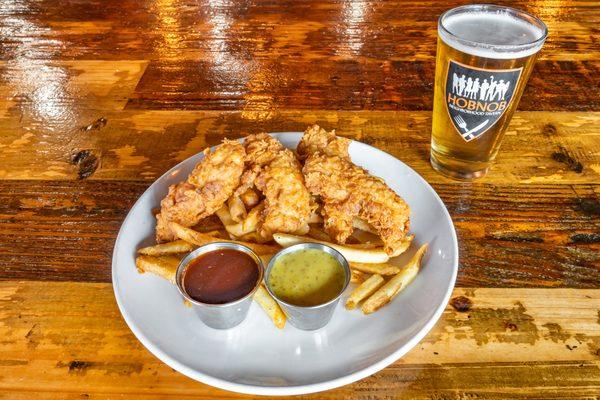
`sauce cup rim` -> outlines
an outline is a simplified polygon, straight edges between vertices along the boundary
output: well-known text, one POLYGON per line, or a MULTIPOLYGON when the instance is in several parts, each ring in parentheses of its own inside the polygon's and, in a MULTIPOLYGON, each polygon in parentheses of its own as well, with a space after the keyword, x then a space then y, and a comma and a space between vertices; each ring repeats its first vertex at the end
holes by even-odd
POLYGON ((253 250, 246 246, 241 244, 229 242, 213 242, 201 246, 187 254, 180 262, 176 271, 176 285, 180 293, 186 300, 195 305, 216 308, 228 307, 242 302, 254 294, 262 282, 264 275, 264 266, 262 260, 253 250), (233 249, 248 254, 255 262, 258 269, 259 275, 253 289, 241 298, 225 303, 214 304, 201 302, 194 299, 188 295, 183 287, 183 283, 184 271, 193 260, 206 253, 220 249, 233 249))
POLYGON ((337 301, 338 301, 349 285, 351 276, 351 270, 348 262, 341 252, 325 244, 310 242, 303 242, 284 248, 278 252, 272 257, 267 266, 264 273, 265 286, 270 295, 278 302, 288 307, 292 307, 307 310, 317 309, 328 306, 337 301), (324 303, 312 306, 303 306, 290 303, 279 298, 271 289, 269 283, 269 276, 275 262, 280 256, 307 248, 319 249, 333 256, 339 264, 344 269, 345 277, 345 282, 343 287, 335 297, 324 303))

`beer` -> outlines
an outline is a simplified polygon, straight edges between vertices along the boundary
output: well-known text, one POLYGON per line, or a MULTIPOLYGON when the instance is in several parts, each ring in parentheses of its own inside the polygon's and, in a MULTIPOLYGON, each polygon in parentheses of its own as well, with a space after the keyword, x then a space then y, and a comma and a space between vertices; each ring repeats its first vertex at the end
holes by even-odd
POLYGON ((439 17, 431 149, 431 162, 433 167, 441 173, 457 179, 471 179, 484 176, 497 153, 504 133, 516 108, 529 76, 537 54, 541 48, 547 35, 547 30, 542 21, 528 14, 511 8, 489 5, 467 5, 447 11, 439 17))

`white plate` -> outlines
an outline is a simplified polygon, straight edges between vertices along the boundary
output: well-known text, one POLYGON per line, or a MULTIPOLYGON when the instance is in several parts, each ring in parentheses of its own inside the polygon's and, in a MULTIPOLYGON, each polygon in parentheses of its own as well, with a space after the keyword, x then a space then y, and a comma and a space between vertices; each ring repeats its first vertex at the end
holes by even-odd
MULTIPOLYGON (((342 298, 331 321, 326 327, 314 332, 299 331, 289 324, 282 330, 276 329, 260 307, 253 303, 247 318, 241 325, 226 331, 212 330, 199 321, 192 310, 184 306, 176 287, 161 278, 150 274, 138 275, 134 262, 136 249, 153 241, 155 222, 151 212, 165 195, 170 184, 183 180, 203 155, 198 154, 177 165, 152 184, 134 205, 124 221, 117 238, 113 255, 112 276, 115 295, 122 315, 134 334, 151 353, 176 370, 194 379, 219 388, 242 393, 268 395, 294 395, 321 391, 345 385, 371 375, 397 360, 419 342, 435 324, 445 307, 455 283, 458 261, 457 237, 449 214, 435 191, 413 170, 387 153, 359 142, 351 142, 350 153, 353 161, 386 181, 388 185, 406 200, 411 209, 411 230, 417 237, 409 253, 396 259, 400 263, 408 258, 421 243, 429 242, 430 246, 423 267, 415 281, 392 302, 374 314, 365 317, 359 310, 349 312, 343 308, 347 292, 342 298)), ((274 133, 286 147, 295 148, 302 133, 274 133)))

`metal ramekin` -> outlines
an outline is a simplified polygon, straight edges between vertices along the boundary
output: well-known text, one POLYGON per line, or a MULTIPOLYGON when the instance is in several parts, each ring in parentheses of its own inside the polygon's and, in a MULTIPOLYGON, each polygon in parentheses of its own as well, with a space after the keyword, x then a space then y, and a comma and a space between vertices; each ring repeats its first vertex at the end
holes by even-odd
POLYGON ((192 307, 199 317, 207 326, 217 329, 228 329, 236 326, 242 322, 246 317, 251 304, 253 295, 263 280, 264 268, 260 257, 253 252, 250 248, 236 243, 226 242, 217 242, 206 244, 191 252, 181 261, 177 269, 176 276, 176 284, 182 296, 192 304, 192 307), (243 252, 247 254, 256 262, 259 273, 257 281, 254 287, 248 294, 241 298, 228 303, 220 304, 213 304, 203 303, 193 299, 186 293, 183 284, 183 279, 185 271, 191 261, 205 253, 220 249, 231 249, 243 252))
POLYGON ((348 262, 342 254, 336 250, 328 246, 317 243, 301 243, 283 249, 273 256, 268 265, 265 272, 265 277, 266 287, 268 291, 281 307, 292 325, 301 330, 315 330, 321 328, 327 324, 330 320, 342 294, 348 286, 350 281, 351 273, 348 262), (283 255, 303 249, 317 249, 325 252, 333 256, 344 269, 345 277, 345 283, 339 294, 334 298, 326 303, 314 306, 300 306, 291 304, 279 299, 270 287, 269 278, 270 272, 276 260, 283 255))

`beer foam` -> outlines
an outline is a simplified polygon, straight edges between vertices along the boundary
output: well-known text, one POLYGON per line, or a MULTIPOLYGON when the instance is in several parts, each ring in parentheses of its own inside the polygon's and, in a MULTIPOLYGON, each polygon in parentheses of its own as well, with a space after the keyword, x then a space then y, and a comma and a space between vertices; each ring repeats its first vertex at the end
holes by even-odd
POLYGON ((447 30, 440 29, 439 34, 443 41, 451 47, 466 53, 481 57, 499 59, 506 59, 526 57, 536 53, 542 47, 543 43, 534 43, 543 37, 544 33, 543 28, 504 12, 493 12, 476 10, 443 17, 442 25, 447 30), (475 42, 471 44, 464 41, 475 42))

